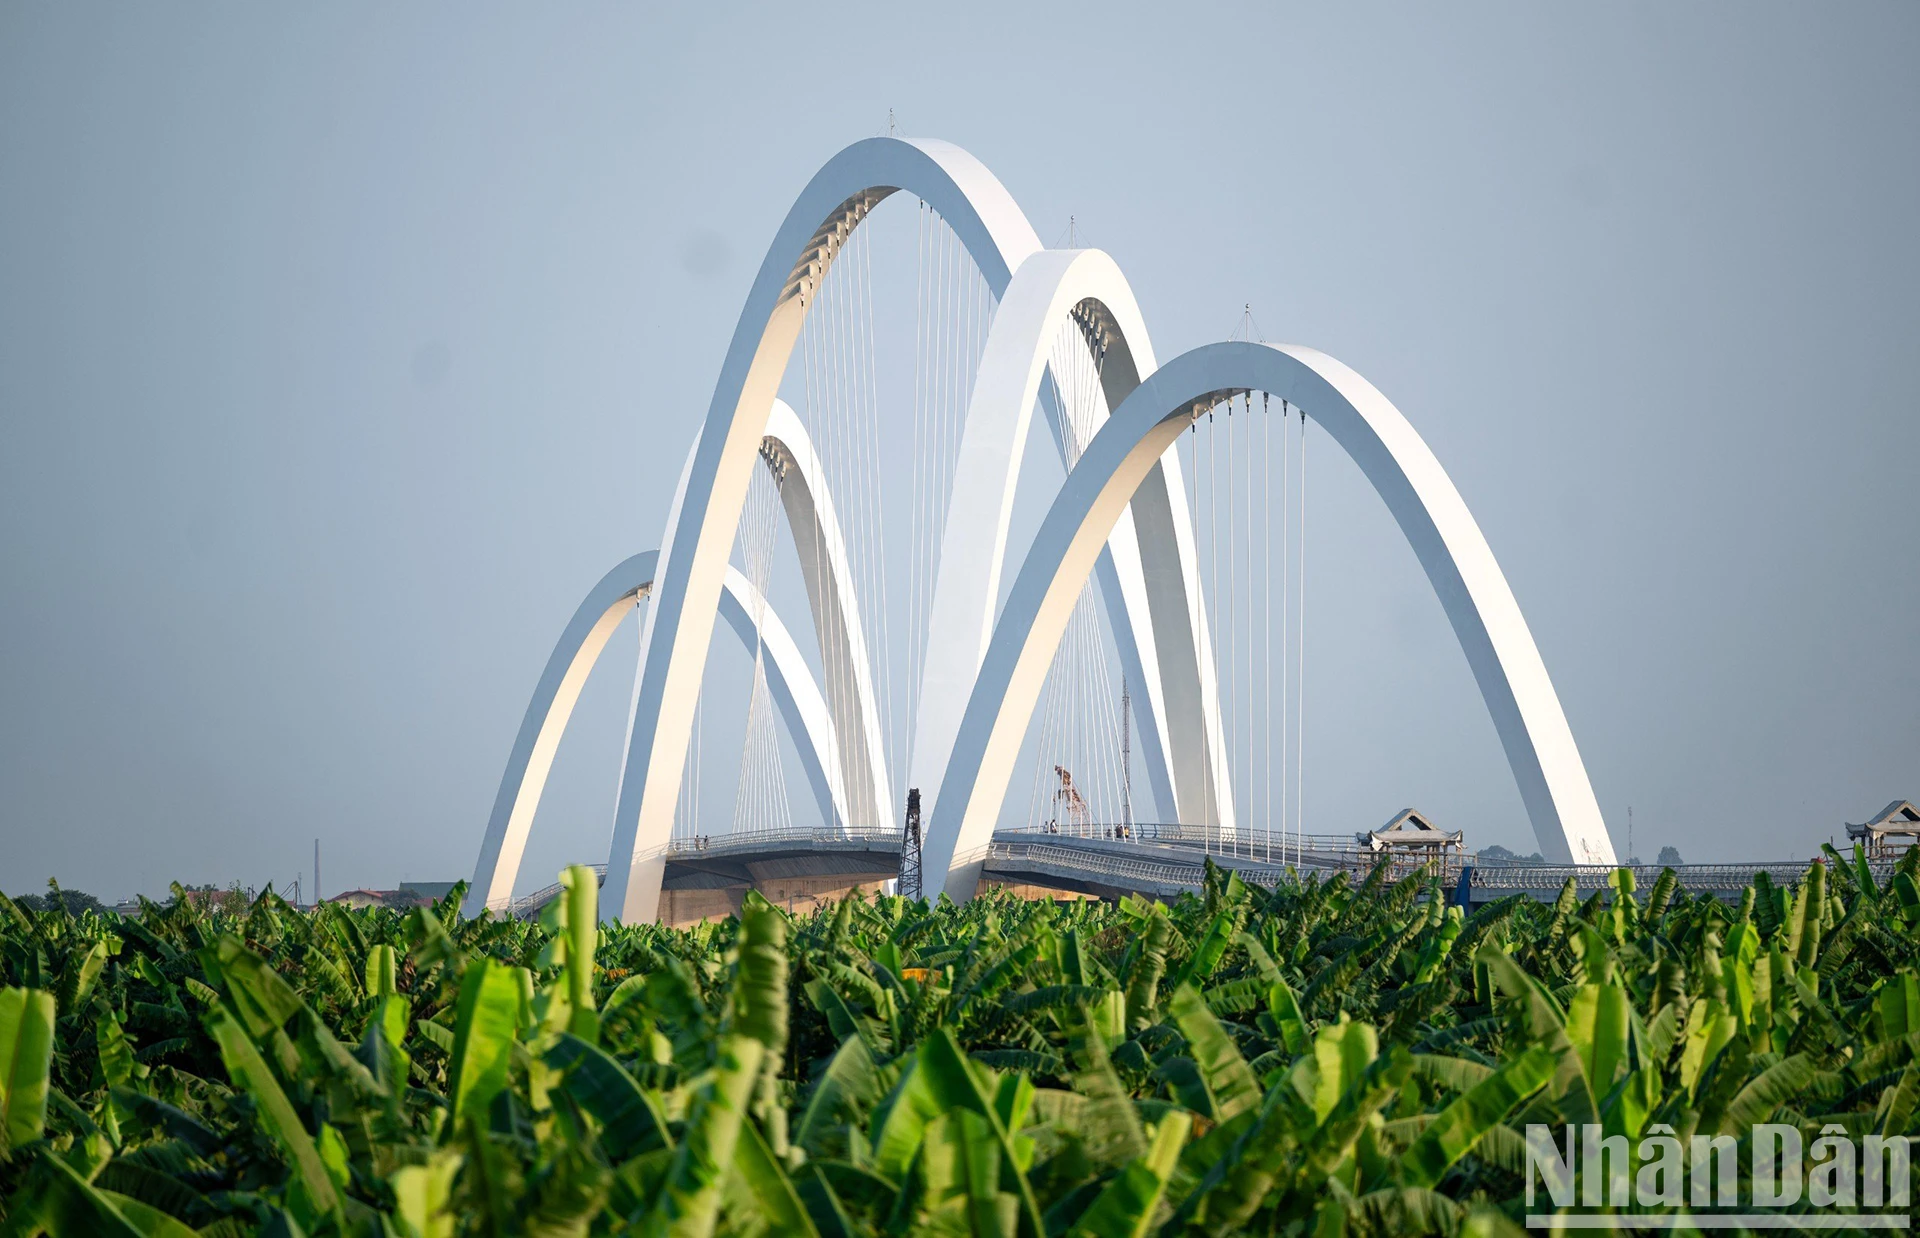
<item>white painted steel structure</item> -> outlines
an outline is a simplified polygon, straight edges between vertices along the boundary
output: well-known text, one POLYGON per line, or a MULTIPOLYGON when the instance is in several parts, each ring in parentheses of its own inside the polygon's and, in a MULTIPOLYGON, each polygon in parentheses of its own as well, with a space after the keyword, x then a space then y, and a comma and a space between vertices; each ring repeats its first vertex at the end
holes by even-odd
MULTIPOLYGON (((619 623, 651 592, 659 552, 648 551, 626 559, 603 577, 578 607, 553 652, 525 715, 498 793, 467 900, 467 913, 508 907, 532 824, 560 742, 588 677, 619 623)), ((793 738, 801 768, 824 819, 843 833, 850 818, 841 771, 842 764, 828 705, 790 632, 743 573, 728 568, 717 611, 750 653, 758 646, 763 650, 770 698, 793 738)))
POLYGON ((975 158, 947 143, 879 137, 851 145, 823 166, 792 206, 759 270, 674 499, 661 549, 622 564, 584 602, 551 658, 510 759, 469 896, 472 911, 510 893, 529 826, 568 713, 623 607, 650 586, 633 717, 612 833, 603 914, 627 921, 653 920, 714 619, 764 611, 728 561, 757 457, 775 469, 820 642, 826 683, 817 685, 775 617, 758 634, 771 653, 778 629, 782 709, 828 823, 866 828, 898 818, 877 716, 873 668, 839 526, 815 452, 797 416, 775 397, 809 309, 834 258, 877 203, 896 191, 916 195, 950 227, 999 302, 971 389, 940 546, 908 781, 931 796, 925 859, 928 888, 970 898, 1022 738, 1070 611, 1089 577, 1099 582, 1123 671, 1140 688, 1142 757, 1163 816, 1212 824, 1227 838, 1236 824, 1207 609, 1199 600, 1194 526, 1171 443, 1195 415, 1230 391, 1264 390, 1304 408, 1349 453, 1386 502, 1432 580, 1486 699, 1544 852, 1554 859, 1611 864, 1613 852, 1565 719, 1516 602, 1458 493, 1406 419, 1351 369, 1309 349, 1240 344, 1204 346, 1157 369, 1141 313, 1118 267, 1098 250, 1045 250, 1009 193, 975 158), (995 623, 1016 481, 1036 399, 1072 467, 995 623), (1098 405, 1090 426, 1064 414, 1046 392, 1049 345, 1070 322, 1100 361, 1098 405))
POLYGON ((1344 449, 1386 503, 1431 581, 1465 652, 1501 739, 1544 853, 1554 862, 1612 865, 1615 856, 1570 729, 1521 612, 1478 526, 1430 449, 1387 398, 1349 367, 1311 348, 1222 342, 1183 353, 1148 377, 1104 425, 1061 488, 1012 587, 971 695, 928 831, 925 872, 946 872, 945 891, 954 898, 972 897, 1029 718, 1076 599, 1113 527, 1146 477, 1187 427, 1229 396, 1251 390, 1269 393, 1302 408, 1344 449))

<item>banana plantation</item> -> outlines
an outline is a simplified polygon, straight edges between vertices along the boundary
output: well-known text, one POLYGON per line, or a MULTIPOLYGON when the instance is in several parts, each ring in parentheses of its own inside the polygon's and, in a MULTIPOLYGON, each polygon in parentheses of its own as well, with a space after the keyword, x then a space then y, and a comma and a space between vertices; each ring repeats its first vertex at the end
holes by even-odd
MULTIPOLYGON (((854 898, 798 919, 751 895, 740 917, 691 929, 598 926, 594 875, 574 868, 539 922, 458 916, 459 890, 435 908, 297 911, 269 891, 239 914, 204 911, 182 896, 132 917, 24 908, 0 898, 0 1234, 72 1236, 593 1234, 841 1236, 916 1233, 1043 1236, 1512 1234, 1554 1202, 1528 1190, 1528 1126, 1599 1126, 1643 1176, 1664 1149, 1727 1135, 1744 1150, 1756 1123, 1862 1138, 1908 1134, 1920 1092, 1920 899, 1913 852, 1892 872, 1831 852, 1788 889, 1760 875, 1736 902, 1688 895, 1669 872, 1644 890, 1623 870, 1601 894, 1544 904, 1520 896, 1463 914, 1429 875, 1313 878, 1260 890, 1223 871, 1176 904, 1025 901, 992 892, 965 905, 854 898)), ((1605 1194, 1574 1209, 1602 1213, 1619 1201, 1605 1194)))

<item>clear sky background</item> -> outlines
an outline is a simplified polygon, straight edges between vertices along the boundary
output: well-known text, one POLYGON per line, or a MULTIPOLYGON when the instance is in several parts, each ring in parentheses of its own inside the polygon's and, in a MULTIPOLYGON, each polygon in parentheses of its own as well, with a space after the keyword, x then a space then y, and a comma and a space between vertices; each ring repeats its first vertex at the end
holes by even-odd
MULTIPOLYGON (((1801 856, 1891 799, 1920 796, 1920 5, 1038 6, 102 6, 13 2, 0 17, 0 889, 29 892, 50 877, 110 898, 184 881, 288 882, 323 839, 326 888, 467 876, 527 695, 573 605, 612 562, 658 543, 673 485, 762 250, 799 187, 835 149, 886 127, 959 142, 996 170, 1051 244, 1069 218, 1128 271, 1163 356, 1226 335, 1249 300, 1266 337, 1320 346, 1370 376, 1424 433, 1478 517, 1532 625, 1619 843, 1632 804, 1641 854, 1673 842, 1692 860, 1801 856)), ((1322 451, 1313 507, 1307 816, 1324 830, 1368 826, 1413 803, 1478 844, 1534 845, 1473 681, 1413 557, 1351 468, 1322 451)), ((603 856, 632 654, 593 684, 561 761, 528 871, 603 856)))

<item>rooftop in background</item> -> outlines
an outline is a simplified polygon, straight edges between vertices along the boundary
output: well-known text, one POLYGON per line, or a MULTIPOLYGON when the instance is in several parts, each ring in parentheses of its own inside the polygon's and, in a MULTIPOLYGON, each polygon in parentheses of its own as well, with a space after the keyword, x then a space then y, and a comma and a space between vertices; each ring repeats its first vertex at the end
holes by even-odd
POLYGON ((1905 850, 1920 842, 1920 812, 1911 801, 1899 800, 1890 803, 1877 815, 1865 823, 1845 825, 1849 839, 1865 843, 1869 858, 1883 858, 1905 850))

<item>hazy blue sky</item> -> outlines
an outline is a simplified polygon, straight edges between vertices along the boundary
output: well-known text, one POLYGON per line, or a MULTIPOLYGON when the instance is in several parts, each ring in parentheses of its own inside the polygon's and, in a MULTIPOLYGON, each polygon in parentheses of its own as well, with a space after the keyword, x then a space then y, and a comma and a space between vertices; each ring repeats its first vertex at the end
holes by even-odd
MULTIPOLYGON (((327 888, 467 875, 522 708, 565 617, 606 566, 659 540, 673 483, 763 248, 800 185, 837 148, 886 126, 959 142, 994 168, 1052 243, 1070 216, 1129 272, 1163 356, 1226 334, 1250 300, 1266 337, 1320 346, 1369 375, 1424 433, 1478 517, 1530 621, 1618 839, 1631 803, 1643 855, 1670 841, 1694 859, 1801 855, 1894 797, 1920 797, 1920 5, 896 6, 97 6, 14 1, 0 12, 0 889, 34 890, 50 875, 110 898, 180 880, 288 881, 324 838, 327 888)), ((1358 828, 1415 803, 1472 840, 1534 846, 1466 665, 1412 557, 1350 467, 1315 473, 1307 811, 1322 829, 1358 828)), ((528 872, 604 855, 627 665, 597 677, 561 761, 528 872)))

